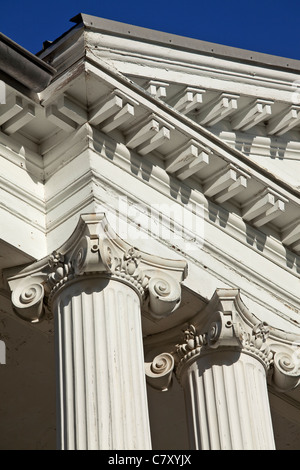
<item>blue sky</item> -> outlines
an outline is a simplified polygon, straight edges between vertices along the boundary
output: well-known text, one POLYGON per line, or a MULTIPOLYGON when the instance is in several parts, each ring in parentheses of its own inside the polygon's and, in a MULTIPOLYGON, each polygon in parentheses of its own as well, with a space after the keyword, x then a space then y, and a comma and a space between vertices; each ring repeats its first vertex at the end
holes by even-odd
POLYGON ((135 25, 190 37, 212 42, 241 48, 300 60, 300 0, 255 0, 251 1, 223 0, 175 0, 171 1, 155 0, 109 0, 105 2, 100 0, 54 0, 48 1, 26 0, 2 0, 0 14, 0 31, 33 53, 37 53, 41 48, 44 40, 53 40, 69 29, 72 25, 69 20, 78 13, 84 13, 135 25))

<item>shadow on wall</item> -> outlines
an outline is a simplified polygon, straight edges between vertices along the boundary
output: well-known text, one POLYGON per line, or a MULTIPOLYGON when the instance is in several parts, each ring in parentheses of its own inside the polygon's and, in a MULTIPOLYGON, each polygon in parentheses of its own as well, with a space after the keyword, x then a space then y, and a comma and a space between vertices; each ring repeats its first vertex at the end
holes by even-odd
MULTIPOLYGON (((189 186, 183 183, 176 178, 169 175, 169 194, 173 200, 186 205, 191 202, 192 191, 198 191, 200 187, 193 184, 193 180, 189 181, 189 186)), ((146 182, 149 182, 156 164, 148 159, 146 161, 133 151, 130 151, 130 170, 132 174, 142 179, 146 182)), ((207 206, 209 221, 224 229, 226 229, 231 211, 225 209, 212 201, 207 200, 207 206)), ((245 226, 245 241, 247 244, 260 252, 264 251, 266 244, 268 235, 246 223, 245 226)), ((94 143, 94 147, 96 152, 113 162, 117 151, 117 144, 113 139, 107 146, 104 139, 98 138, 95 134, 94 143)), ((276 137, 272 136, 270 138, 271 152, 269 158, 273 159, 278 158, 283 160, 286 149, 286 145, 279 148, 276 137)), ((297 254, 290 252, 286 247, 286 266, 290 269, 296 269, 296 273, 300 273, 300 258, 297 254)), ((242 139, 243 135, 239 135, 239 140, 236 144, 236 149, 251 157, 251 151, 252 143, 254 138, 250 141, 251 136, 247 135, 244 142, 242 139)), ((151 205, 151 201, 144 201, 146 205, 151 205)), ((238 209, 236 214, 241 215, 238 209)))
POLYGON ((265 137, 266 141, 266 148, 268 146, 267 155, 260 155, 260 157, 275 160, 273 159, 284 160, 288 144, 288 140, 284 141, 281 137, 280 142, 280 146, 276 136, 267 135, 266 131, 264 127, 260 126, 257 135, 252 135, 241 133, 241 132, 236 134, 236 139, 235 143, 234 148, 250 158, 253 153, 253 147, 255 143, 256 136, 265 137))
POLYGON ((208 212, 209 220, 215 223, 218 223, 220 227, 225 228, 226 228, 228 222, 229 216, 229 211, 226 210, 210 201, 208 201, 208 212))
POLYGON ((288 248, 285 248, 286 254, 286 266, 291 269, 293 269, 295 268, 297 273, 300 273, 300 256, 295 253, 291 252, 288 248))
POLYGON ((246 242, 253 247, 254 247, 259 251, 263 252, 266 243, 267 237, 267 235, 246 224, 246 242))

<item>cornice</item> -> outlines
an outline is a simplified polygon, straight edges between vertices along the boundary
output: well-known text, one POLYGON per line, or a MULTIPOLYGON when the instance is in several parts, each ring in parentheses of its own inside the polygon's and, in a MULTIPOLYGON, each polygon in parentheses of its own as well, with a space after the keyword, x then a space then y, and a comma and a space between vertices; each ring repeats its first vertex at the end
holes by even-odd
MULTIPOLYGON (((274 140, 271 136, 263 135, 255 135, 254 133, 249 135, 241 132, 236 133, 226 129, 219 129, 214 131, 219 137, 231 146, 240 148, 243 153, 248 154, 249 159, 253 156, 261 156, 276 159, 284 160, 286 158, 297 161, 299 160, 300 146, 298 138, 298 133, 294 131, 293 139, 289 139, 288 137, 274 140)), ((290 187, 295 186, 295 191, 299 188, 293 183, 290 187)))
POLYGON ((158 114, 167 122, 174 126, 182 135, 188 138, 198 140, 200 144, 210 152, 218 156, 226 161, 235 165, 245 171, 251 171, 253 176, 259 180, 271 186, 275 183, 277 185, 277 191, 282 193, 286 197, 292 198, 295 194, 295 200, 299 201, 300 192, 296 191, 269 171, 252 161, 241 152, 225 142, 209 130, 194 121, 162 101, 152 96, 145 90, 128 79, 103 60, 92 57, 87 57, 86 67, 90 74, 93 74, 96 79, 102 79, 111 84, 111 90, 115 87, 126 93, 130 93, 133 99, 135 100, 152 114, 158 114))
POLYGON ((92 53, 112 64, 123 73, 134 76, 133 70, 136 70, 136 76, 147 77, 148 72, 151 72, 150 78, 154 77, 151 69, 155 68, 159 75, 156 79, 171 79, 172 74, 184 75, 189 73, 193 76, 208 78, 213 81, 221 80, 221 76, 226 80, 239 83, 239 89, 244 87, 246 95, 246 86, 271 88, 274 94, 275 89, 280 90, 281 100, 286 96, 285 92, 290 92, 292 83, 298 78, 298 72, 287 68, 281 70, 276 68, 267 67, 262 64, 257 64, 234 60, 224 57, 217 57, 212 54, 203 54, 155 44, 150 49, 147 43, 129 38, 120 38, 107 34, 101 36, 101 45, 99 45, 97 32, 87 33, 87 45, 92 53))
POLYGON ((60 78, 63 73, 83 58, 85 54, 85 48, 83 30, 82 25, 76 25, 51 42, 46 41, 43 45, 43 49, 37 53, 37 58, 45 63, 53 66, 56 70, 56 74, 53 82, 60 78))
MULTIPOLYGON (((196 140, 201 136, 201 144, 212 152, 217 154, 222 158, 239 166, 245 171, 250 168, 257 173, 254 175, 261 178, 263 174, 277 183, 285 193, 286 197, 291 197, 291 188, 260 166, 246 158, 245 155, 224 142, 209 131, 161 101, 154 98, 144 90, 134 84, 128 79, 104 62, 98 59, 87 57, 85 71, 89 74, 94 74, 95 78, 99 80, 102 78, 109 84, 111 76, 116 82, 111 84, 113 89, 115 86, 126 93, 133 93, 132 98, 144 106, 148 107, 149 111, 162 115, 163 119, 169 120, 171 125, 173 120, 179 121, 175 125, 181 124, 181 132, 185 135, 196 140), (96 69, 88 65, 89 61, 96 65, 96 69), (104 75, 99 73, 102 68, 104 75)), ((61 95, 63 88, 70 85, 70 75, 66 76, 51 85, 51 99, 48 91, 43 92, 40 97, 43 107, 54 101, 61 95), (60 89, 60 95, 57 94, 60 89)), ((83 64, 82 61, 74 67, 73 80, 83 72, 83 64)), ((299 192, 294 193, 299 197, 299 192)))
MULTIPOLYGON (((174 184, 174 189, 177 185, 176 203, 182 205, 188 210, 193 210, 192 207, 202 207, 205 221, 213 226, 217 225, 219 230, 223 231, 249 248, 249 243, 246 243, 245 230, 245 223, 242 219, 239 211, 228 208, 223 208, 224 214, 228 213, 228 219, 223 227, 222 222, 218 215, 220 205, 210 201, 210 207, 215 207, 216 219, 214 222, 210 216, 208 198, 203 195, 203 188, 201 184, 195 185, 191 193, 188 189, 188 185, 182 183, 176 184, 176 179, 169 176, 161 166, 157 165, 152 169, 151 176, 147 183, 143 182, 162 194, 168 197, 170 201, 174 200, 174 196, 170 195, 170 185, 174 184), (187 195, 185 198, 185 191, 187 195)), ((110 160, 107 155, 114 155, 113 163, 132 175, 132 166, 135 162, 138 168, 139 156, 128 152, 127 148, 122 144, 115 145, 114 140, 98 131, 93 131, 93 140, 90 140, 90 145, 93 150, 97 151, 97 140, 103 149, 102 156, 110 160)), ((286 265, 286 250, 282 248, 282 244, 278 238, 272 236, 268 237, 263 250, 265 256, 282 268, 290 272, 286 265)), ((143 206, 143 199, 135 196, 128 191, 118 186, 116 182, 107 178, 102 179, 100 174, 94 173, 98 181, 103 180, 106 184, 110 181, 110 187, 116 189, 118 194, 126 195, 140 206, 143 206)), ((140 174, 134 175, 135 178, 142 179, 140 174)), ((260 233, 254 227, 253 232, 260 233)))
POLYGON ((0 189, 18 199, 21 201, 26 201, 26 205, 30 205, 32 210, 36 210, 45 215, 45 210, 44 197, 43 190, 39 196, 35 193, 28 191, 23 187, 19 186, 17 188, 14 182, 8 180, 5 176, 1 175, 0 178, 0 189))
MULTIPOLYGON (((93 63, 87 58, 83 69, 83 62, 77 64, 67 77, 63 76, 51 84, 51 93, 45 92, 41 98, 45 106, 64 105, 65 93, 72 81, 84 74, 107 89, 106 99, 120 98, 125 103, 120 112, 127 111, 126 106, 130 103, 129 109, 133 108, 137 114, 129 114, 129 122, 122 121, 122 133, 118 133, 118 143, 114 163, 122 162, 118 155, 119 149, 123 149, 120 153, 128 159, 125 165, 129 168, 129 159, 134 155, 141 165, 147 163, 149 149, 131 147, 127 141, 129 137, 127 128, 132 131, 135 123, 138 130, 142 123, 152 119, 158 123, 158 133, 162 132, 163 151, 158 146, 150 152, 151 159, 156 158, 157 166, 153 168, 153 176, 157 171, 156 187, 159 187, 161 179, 166 188, 172 183, 179 188, 187 188, 187 193, 191 190, 195 203, 207 201, 224 207, 225 211, 232 212, 235 219, 234 225, 239 226, 241 231, 245 231, 244 220, 247 224, 256 226, 268 235, 268 246, 280 253, 279 258, 284 259, 285 250, 280 240, 282 234, 286 246, 292 251, 298 248, 294 246, 297 239, 297 226, 288 228, 289 233, 281 234, 281 228, 269 222, 270 218, 276 216, 275 222, 288 213, 292 224, 295 219, 294 214, 299 212, 299 192, 292 188, 258 165, 243 154, 223 142, 212 133, 133 83, 103 61, 93 58, 93 63), (247 181, 253 181, 257 187, 254 197, 265 194, 266 200, 258 219, 253 214, 257 213, 255 197, 248 199, 242 207, 229 192, 224 195, 224 190, 211 194, 210 177, 201 177, 202 169, 205 175, 211 163, 222 164, 221 172, 229 171, 228 175, 220 174, 213 184, 217 186, 228 181, 229 188, 237 183, 234 178, 241 179, 240 189, 244 190, 247 181), (193 168, 187 168, 191 175, 182 181, 175 170, 165 170, 176 148, 187 145, 196 150, 196 159, 203 158, 200 173, 193 174, 193 168), (168 150, 168 146, 173 146, 173 152, 168 150), (225 203, 217 201, 227 199, 225 203), (270 214, 267 208, 271 208, 270 214)), ((74 130, 63 140, 59 140, 56 146, 54 142, 44 151, 45 173, 46 179, 56 172, 60 165, 64 165, 88 146, 98 131, 103 132, 103 126, 96 115, 103 103, 86 117, 90 124, 74 123, 74 130), (60 156, 64 156, 62 162, 60 156)), ((119 128, 103 133, 110 135, 106 140, 113 143, 119 128)), ((64 108, 62 107, 59 119, 64 120, 64 108)), ((60 134, 62 139, 65 134, 60 134)))
POLYGON ((2 161, 5 160, 15 165, 19 168, 24 169, 28 174, 33 176, 41 181, 43 180, 43 163, 40 155, 38 151, 38 146, 33 143, 26 138, 18 136, 18 138, 15 136, 8 136, 2 132, 0 132, 0 144, 2 161))
POLYGON ((271 55, 218 44, 159 31, 123 23, 80 13, 70 20, 78 25, 78 27, 82 26, 88 31, 92 31, 104 35, 115 36, 121 38, 127 38, 135 42, 152 43, 152 45, 160 45, 165 47, 169 50, 175 49, 180 51, 193 52, 199 55, 203 54, 213 57, 217 57, 233 61, 241 62, 264 67, 271 67, 275 69, 280 69, 298 71, 300 67, 299 61, 271 55))

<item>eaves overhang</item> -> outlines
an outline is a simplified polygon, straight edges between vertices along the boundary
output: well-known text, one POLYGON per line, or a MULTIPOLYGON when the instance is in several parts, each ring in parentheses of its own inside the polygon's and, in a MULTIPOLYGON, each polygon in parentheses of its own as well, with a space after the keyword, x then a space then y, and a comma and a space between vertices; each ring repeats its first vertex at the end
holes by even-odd
MULTIPOLYGON (((152 176, 159 180, 170 190, 170 181, 176 181, 184 186, 201 189, 194 193, 198 201, 202 193, 206 198, 231 210, 235 207, 240 215, 240 220, 260 229, 270 223, 280 240, 282 230, 283 242, 293 250, 298 236, 298 224, 300 199, 298 189, 290 185, 254 161, 241 151, 230 146, 208 130, 155 97, 102 60, 87 51, 85 59, 85 75, 93 86, 89 87, 89 100, 95 104, 88 109, 79 110, 83 121, 70 126, 70 140, 65 139, 59 153, 65 152, 74 140, 74 128, 79 133, 80 125, 86 122, 91 127, 92 139, 97 140, 98 130, 104 138, 108 147, 110 138, 114 141, 114 135, 118 143, 117 149, 113 150, 115 164, 127 167, 125 161, 133 159, 139 164, 154 161, 152 176)), ((52 83, 47 94, 41 94, 42 103, 49 111, 47 116, 63 127, 68 123, 73 104, 68 102, 69 98, 70 75, 52 83), (56 108, 61 110, 60 114, 56 114, 56 108), (56 101, 52 100, 55 94, 56 101)))
POLYGON ((30 93, 38 93, 45 89, 49 84, 56 72, 54 68, 19 45, 0 32, 0 76, 5 83, 26 90, 30 93))
POLYGON ((93 55, 87 52, 85 59, 86 69, 90 73, 89 66, 95 67, 105 75, 110 76, 112 81, 116 80, 118 84, 124 86, 124 92, 132 94, 140 103, 144 102, 149 111, 151 109, 156 109, 159 115, 163 116, 163 119, 170 120, 176 129, 178 128, 177 124, 181 123, 187 134, 190 134, 190 138, 199 138, 203 146, 207 148, 213 154, 221 156, 228 163, 240 166, 247 171, 252 169, 259 179, 273 183, 275 187, 287 197, 299 201, 300 195, 299 189, 292 186, 276 175, 252 160, 242 151, 230 145, 212 132, 204 126, 196 122, 163 101, 153 96, 142 87, 128 78, 105 62, 100 59, 95 59, 93 55))

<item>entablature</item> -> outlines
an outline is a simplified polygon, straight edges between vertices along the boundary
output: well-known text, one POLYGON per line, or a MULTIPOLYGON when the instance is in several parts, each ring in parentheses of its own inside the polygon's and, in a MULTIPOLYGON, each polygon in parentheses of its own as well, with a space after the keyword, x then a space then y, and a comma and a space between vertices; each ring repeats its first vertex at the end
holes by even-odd
MULTIPOLYGON (((85 64, 80 63, 73 71, 74 78, 62 76, 50 86, 52 91, 50 96, 48 89, 40 95, 41 104, 35 105, 35 113, 27 112, 33 105, 12 90, 8 99, 16 104, 9 111, 4 109, 0 119, 2 123, 0 139, 6 150, 10 145, 18 151, 16 142, 24 140, 25 146, 27 142, 33 141, 35 162, 40 172, 42 166, 45 180, 61 165, 60 160, 61 148, 65 148, 69 136, 75 146, 76 137, 82 139, 82 128, 88 124, 126 147, 130 154, 138 155, 141 161, 163 168, 169 176, 189 188, 198 188, 208 200, 221 205, 228 211, 234 211, 247 223, 273 234, 291 250, 297 252, 300 237, 297 233, 299 205, 299 197, 298 192, 252 161, 243 153, 229 146, 208 130, 187 118, 184 113, 179 112, 122 76, 108 66, 87 60, 85 64), (49 173, 48 168, 50 164, 53 169, 49 173)), ((228 95, 221 98, 227 102, 236 100, 236 96, 228 95)), ((85 143, 94 137, 87 133, 85 143)), ((160 83, 158 88, 164 86, 160 83)))
MULTIPOLYGON (((261 228, 270 224, 271 230, 279 231, 279 240, 282 232, 289 224, 294 222, 298 209, 299 200, 297 191, 290 188, 273 175, 253 163, 241 152, 234 150, 204 128, 186 118, 155 98, 150 100, 149 95, 125 79, 120 80, 119 75, 110 70, 99 70, 94 63, 87 63, 86 67, 89 80, 101 83, 101 88, 94 87, 90 99, 94 104, 88 115, 89 123, 95 128, 108 135, 144 161, 164 168, 168 175, 191 188, 200 185, 206 197, 219 204, 231 204, 227 207, 230 211, 234 206, 238 214, 247 222, 253 221, 253 226, 261 228), (257 199, 262 199, 262 203, 257 208, 257 199)), ((61 96, 58 102, 63 102, 61 96)), ((286 245, 293 250, 293 246, 286 245)))

